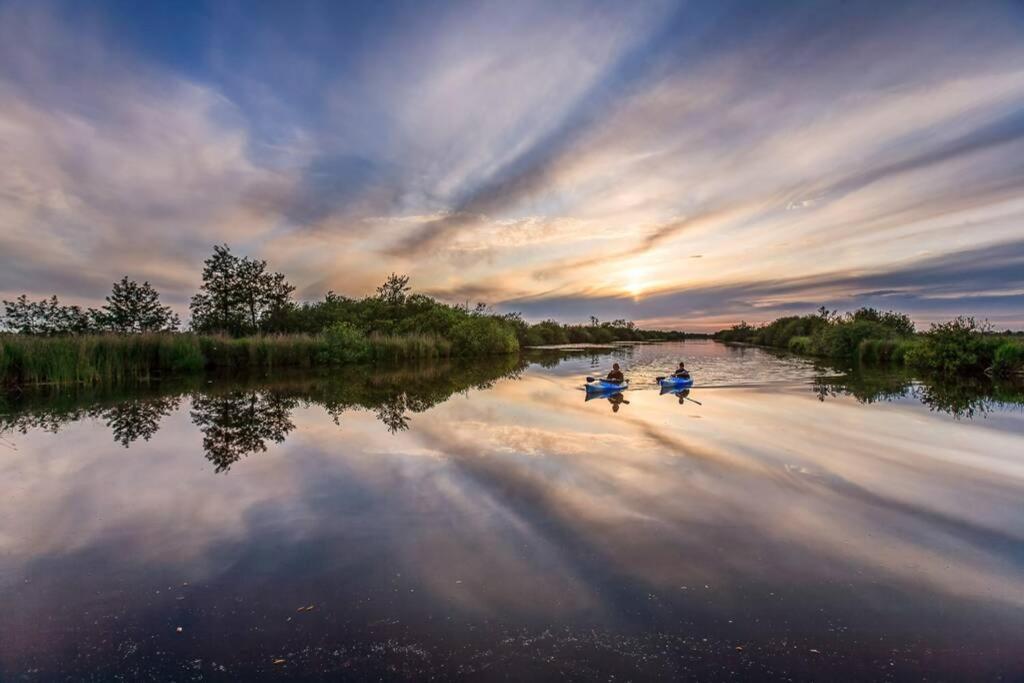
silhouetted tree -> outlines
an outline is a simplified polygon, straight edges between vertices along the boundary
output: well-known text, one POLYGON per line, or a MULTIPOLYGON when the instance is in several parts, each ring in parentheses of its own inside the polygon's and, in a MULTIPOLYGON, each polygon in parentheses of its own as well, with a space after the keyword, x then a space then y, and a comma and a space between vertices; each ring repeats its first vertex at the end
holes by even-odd
POLYGON ((96 311, 92 309, 84 310, 76 305, 62 305, 56 296, 38 301, 31 301, 23 294, 13 301, 4 300, 5 312, 2 326, 6 329, 23 334, 37 335, 82 334, 94 331, 96 311))
POLYGON ((405 304, 407 294, 411 289, 408 284, 410 277, 405 275, 402 276, 392 273, 383 284, 377 288, 377 298, 388 304, 397 305, 405 304))
POLYGON ((111 294, 106 297, 107 304, 96 314, 97 323, 105 330, 122 333, 132 333, 177 330, 180 320, 170 307, 161 305, 158 292, 146 281, 141 285, 125 276, 118 282, 114 283, 111 294))
POLYGON ((294 287, 287 282, 283 274, 268 271, 266 261, 234 256, 227 245, 214 246, 214 254, 204 262, 203 283, 200 292, 193 296, 190 306, 193 330, 206 332, 221 331, 237 335, 260 331, 265 321, 291 305, 291 297, 294 287))

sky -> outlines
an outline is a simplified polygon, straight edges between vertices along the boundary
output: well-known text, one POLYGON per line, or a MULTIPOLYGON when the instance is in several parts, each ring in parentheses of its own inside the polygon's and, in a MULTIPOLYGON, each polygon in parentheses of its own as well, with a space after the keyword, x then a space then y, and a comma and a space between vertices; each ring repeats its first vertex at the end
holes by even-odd
POLYGON ((920 326, 967 313, 1001 328, 1024 328, 1024 2, 573 2, 209 2, 0 0, 0 297, 58 295, 69 302, 97 306, 121 275, 150 282, 183 315, 200 282, 202 260, 221 242, 286 274, 303 300, 328 292, 365 296, 391 272, 410 274, 413 288, 453 303, 484 303, 537 320, 633 319, 643 326, 700 331, 812 311, 821 305, 847 311, 863 305, 908 311, 920 326))

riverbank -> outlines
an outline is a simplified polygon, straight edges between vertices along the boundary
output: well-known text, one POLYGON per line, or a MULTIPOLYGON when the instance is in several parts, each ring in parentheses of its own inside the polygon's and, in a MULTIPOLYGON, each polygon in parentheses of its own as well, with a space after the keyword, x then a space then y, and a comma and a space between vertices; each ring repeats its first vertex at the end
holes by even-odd
POLYGON ((863 309, 842 316, 823 310, 817 315, 784 317, 756 328, 743 323, 714 334, 717 341, 749 344, 785 350, 801 355, 872 365, 903 366, 917 371, 949 376, 1018 378, 1024 375, 1024 335, 1009 332, 996 334, 970 317, 960 317, 944 323, 933 324, 927 332, 917 332, 908 316, 900 313, 863 309))
POLYGON ((0 334, 0 385, 23 386, 38 384, 88 384, 138 381, 206 370, 254 370, 284 368, 308 368, 388 361, 510 354, 519 351, 515 338, 505 337, 496 341, 478 338, 462 343, 430 334, 364 334, 350 325, 339 324, 317 335, 294 334, 241 337, 179 333, 69 335, 48 337, 16 334, 0 334))

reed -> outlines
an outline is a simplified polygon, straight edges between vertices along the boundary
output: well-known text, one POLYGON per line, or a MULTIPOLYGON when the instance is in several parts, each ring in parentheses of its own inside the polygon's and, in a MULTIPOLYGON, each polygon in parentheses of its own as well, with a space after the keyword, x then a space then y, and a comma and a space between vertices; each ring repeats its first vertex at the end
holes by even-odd
POLYGON ((144 381, 175 374, 216 369, 235 370, 314 367, 352 363, 445 358, 455 355, 452 342, 437 335, 420 333, 359 335, 341 340, 343 344, 353 345, 355 353, 338 353, 338 342, 327 333, 319 335, 270 335, 234 338, 228 336, 179 333, 155 333, 134 335, 75 335, 47 337, 16 334, 0 334, 0 384, 13 385, 82 383, 87 384, 144 381))
POLYGON ((413 333, 404 335, 373 334, 368 337, 370 356, 376 360, 397 360, 447 358, 451 355, 452 345, 449 341, 432 334, 413 333))

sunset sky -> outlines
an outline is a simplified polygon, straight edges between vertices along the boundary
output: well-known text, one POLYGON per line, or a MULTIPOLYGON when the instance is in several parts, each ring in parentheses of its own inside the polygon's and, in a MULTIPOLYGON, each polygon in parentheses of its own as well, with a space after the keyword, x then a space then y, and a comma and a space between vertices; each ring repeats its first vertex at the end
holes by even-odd
POLYGON ((413 287, 451 302, 484 302, 537 319, 631 318, 645 326, 699 330, 811 311, 821 304, 846 310, 865 305, 909 311, 919 324, 966 313, 1003 327, 1024 327, 1024 3, 1018 2, 483 2, 0 2, 0 297, 58 295, 69 302, 96 305, 122 275, 151 281, 182 314, 199 283, 201 264, 216 243, 228 242, 235 252, 263 258, 295 283, 299 299, 319 298, 329 289, 351 296, 367 294, 392 271, 411 274, 413 287))

